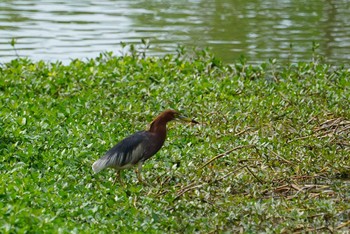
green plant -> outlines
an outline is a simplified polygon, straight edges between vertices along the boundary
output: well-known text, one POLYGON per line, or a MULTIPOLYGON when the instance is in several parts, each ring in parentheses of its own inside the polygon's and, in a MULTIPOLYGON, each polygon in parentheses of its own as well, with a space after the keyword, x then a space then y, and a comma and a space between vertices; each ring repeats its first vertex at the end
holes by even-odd
POLYGON ((294 64, 280 64, 275 60, 252 67, 244 57, 234 65, 225 65, 207 50, 189 50, 179 47, 178 54, 161 57, 146 57, 135 48, 119 57, 108 52, 88 61, 74 60, 70 64, 37 62, 26 59, 16 59, 0 67, 0 233, 62 233, 73 232, 86 233, 119 231, 124 232, 170 233, 193 232, 317 232, 339 232, 347 230, 350 216, 349 195, 349 122, 350 78, 348 69, 313 61, 294 64), (139 185, 132 170, 125 173, 126 186, 112 185, 114 174, 112 170, 96 175, 92 174, 91 163, 117 142, 135 131, 144 129, 154 116, 166 108, 178 109, 201 122, 200 126, 190 127, 174 123, 169 124, 169 138, 160 152, 144 165, 143 176, 151 185, 139 185))

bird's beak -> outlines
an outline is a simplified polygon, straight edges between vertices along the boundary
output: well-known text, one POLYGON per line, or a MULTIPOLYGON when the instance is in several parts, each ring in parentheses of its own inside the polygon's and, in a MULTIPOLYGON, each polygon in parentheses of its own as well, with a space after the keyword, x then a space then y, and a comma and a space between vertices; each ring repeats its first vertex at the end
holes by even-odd
POLYGON ((177 117, 178 119, 185 122, 189 122, 195 124, 199 124, 199 122, 198 122, 193 119, 192 119, 181 115, 177 117))

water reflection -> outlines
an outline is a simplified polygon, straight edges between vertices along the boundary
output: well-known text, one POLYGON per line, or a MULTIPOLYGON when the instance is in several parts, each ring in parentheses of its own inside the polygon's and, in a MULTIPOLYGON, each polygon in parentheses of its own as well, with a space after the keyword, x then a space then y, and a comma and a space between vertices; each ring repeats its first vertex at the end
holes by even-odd
POLYGON ((133 43, 140 43, 140 38, 151 38, 151 49, 150 54, 157 55, 175 51, 178 44, 190 46, 211 47, 216 55, 222 58, 227 62, 232 62, 238 59, 242 53, 252 62, 266 61, 269 57, 295 61, 300 60, 309 60, 311 56, 312 41, 320 42, 319 52, 326 57, 329 62, 338 63, 348 63, 350 48, 350 3, 346 0, 297 1, 285 0, 254 1, 230 0, 202 1, 198 0, 162 1, 158 0, 112 1, 101 1, 35 0, 18 1, 14 0, 0 2, 0 34, 0 62, 8 61, 16 56, 10 44, 11 38, 17 38, 16 49, 21 56, 26 56, 36 59, 68 61, 72 58, 88 58, 97 56, 100 52, 109 51, 120 52, 120 42, 133 43))

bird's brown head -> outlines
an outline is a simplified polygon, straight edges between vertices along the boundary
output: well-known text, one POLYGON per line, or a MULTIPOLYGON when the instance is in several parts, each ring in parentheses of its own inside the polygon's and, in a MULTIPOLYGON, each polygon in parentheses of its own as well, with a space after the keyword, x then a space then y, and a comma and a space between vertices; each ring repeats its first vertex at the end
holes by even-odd
POLYGON ((191 119, 182 115, 177 111, 173 110, 167 110, 163 112, 157 117, 157 119, 159 118, 166 122, 168 122, 174 120, 179 120, 184 122, 188 122, 196 124, 198 124, 198 122, 193 119, 191 119))
POLYGON ((157 131, 154 129, 156 129, 161 126, 164 126, 165 128, 166 123, 173 120, 179 120, 185 122, 189 122, 194 124, 198 124, 198 122, 194 120, 189 118, 182 115, 177 111, 173 110, 167 110, 163 112, 160 115, 155 118, 151 125, 150 131, 157 131))
POLYGON ((175 119, 180 115, 177 111, 173 110, 167 110, 163 112, 156 118, 156 119, 166 122, 167 122, 171 121, 175 119))

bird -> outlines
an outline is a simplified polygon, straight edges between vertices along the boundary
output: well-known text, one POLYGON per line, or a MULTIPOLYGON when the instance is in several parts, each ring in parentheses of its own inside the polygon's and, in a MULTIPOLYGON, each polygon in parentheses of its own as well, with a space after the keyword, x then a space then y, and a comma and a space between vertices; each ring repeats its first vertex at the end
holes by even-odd
POLYGON ((136 171, 137 178, 140 183, 143 183, 141 175, 142 166, 145 161, 157 153, 163 145, 165 141, 167 132, 166 125, 169 121, 178 120, 195 124, 200 124, 193 119, 183 116, 177 111, 169 109, 162 112, 154 119, 150 126, 149 130, 137 132, 130 136, 122 140, 105 153, 102 157, 93 163, 92 168, 95 174, 106 168, 114 168, 116 171, 116 178, 113 184, 118 180, 122 185, 123 183, 120 174, 121 170, 131 168, 137 165, 136 171))

